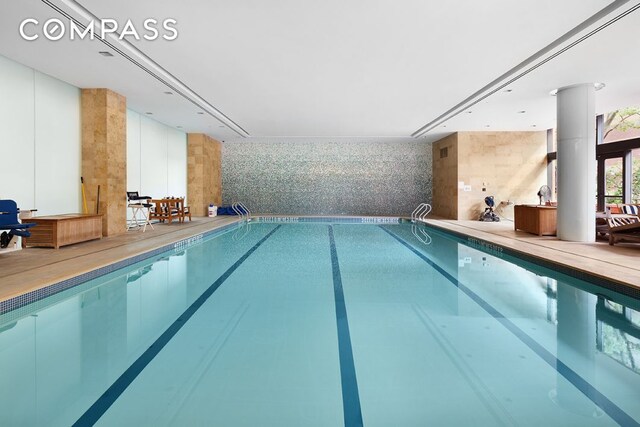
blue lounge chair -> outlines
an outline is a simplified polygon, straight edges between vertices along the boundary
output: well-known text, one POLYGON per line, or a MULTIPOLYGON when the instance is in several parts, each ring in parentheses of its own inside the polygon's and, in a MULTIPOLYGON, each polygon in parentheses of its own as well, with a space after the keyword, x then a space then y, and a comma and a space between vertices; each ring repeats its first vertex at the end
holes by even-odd
POLYGON ((15 201, 13 200, 0 200, 0 230, 10 230, 2 233, 0 237, 0 248, 6 248, 12 239, 14 235, 25 237, 30 237, 31 235, 28 229, 36 225, 35 223, 20 223, 18 219, 19 210, 15 201))

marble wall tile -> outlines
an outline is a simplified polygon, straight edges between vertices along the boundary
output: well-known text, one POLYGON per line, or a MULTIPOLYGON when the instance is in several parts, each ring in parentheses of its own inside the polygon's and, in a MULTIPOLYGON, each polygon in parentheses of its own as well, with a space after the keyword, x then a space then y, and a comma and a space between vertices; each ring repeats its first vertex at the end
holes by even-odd
POLYGON ((99 213, 103 215, 103 235, 108 236, 126 232, 126 98, 108 89, 82 89, 81 102, 82 137, 82 173, 85 183, 85 192, 87 199, 88 213, 99 213), (98 191, 100 186, 100 201, 97 207, 98 191))
POLYGON ((204 134, 191 133, 187 135, 188 145, 187 174, 187 185, 188 199, 191 211, 194 216, 206 216, 208 205, 213 203, 219 206, 221 202, 221 151, 220 142, 204 134))
POLYGON ((408 215, 420 202, 431 202, 431 144, 413 139, 404 138, 400 139, 360 140, 304 140, 300 139, 264 140, 243 139, 225 142, 222 146, 222 204, 230 204, 236 201, 244 202, 252 212, 268 214, 361 215, 408 215))
POLYGON ((454 219, 478 219, 485 208, 484 198, 490 195, 494 196, 497 214, 504 218, 513 219, 513 204, 534 204, 538 202, 536 194, 541 185, 546 184, 546 131, 526 132, 504 132, 458 132, 433 143, 434 193, 434 214, 442 217, 454 219), (440 157, 443 148, 448 148, 448 157, 440 157), (464 183, 463 188, 459 187, 459 183, 464 183))

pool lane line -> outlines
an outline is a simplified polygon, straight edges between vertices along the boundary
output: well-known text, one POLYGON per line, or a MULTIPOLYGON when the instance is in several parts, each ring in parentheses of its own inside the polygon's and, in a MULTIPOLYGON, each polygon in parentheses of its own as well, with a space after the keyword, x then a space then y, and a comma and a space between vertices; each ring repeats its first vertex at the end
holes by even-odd
POLYGON ((344 419, 345 427, 362 426, 363 423, 359 395, 354 361, 345 302, 339 265, 333 230, 333 228, 330 224, 329 231, 330 247, 333 279, 338 341, 343 407, 344 419))
POLYGON ((277 225, 251 248, 230 267, 197 298, 156 340, 149 348, 120 375, 115 381, 73 425, 75 427, 94 425, 144 369, 209 298, 231 275, 245 260, 282 226, 277 225))
POLYGON ((438 265, 403 239, 383 226, 378 226, 437 271, 504 326, 508 330, 574 386, 590 400, 621 426, 640 426, 638 422, 604 395, 576 372, 518 327, 493 306, 438 265))

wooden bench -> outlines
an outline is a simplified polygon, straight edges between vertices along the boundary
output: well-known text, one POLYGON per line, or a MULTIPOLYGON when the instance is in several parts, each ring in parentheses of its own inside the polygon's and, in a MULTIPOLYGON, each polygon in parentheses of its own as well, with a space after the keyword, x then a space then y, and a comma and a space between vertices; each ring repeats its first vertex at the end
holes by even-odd
POLYGON ((28 222, 37 224, 31 230, 31 237, 22 239, 23 247, 33 246, 36 247, 52 247, 56 249, 63 246, 96 239, 102 239, 102 215, 90 214, 62 214, 64 215, 38 216, 29 218, 28 222))

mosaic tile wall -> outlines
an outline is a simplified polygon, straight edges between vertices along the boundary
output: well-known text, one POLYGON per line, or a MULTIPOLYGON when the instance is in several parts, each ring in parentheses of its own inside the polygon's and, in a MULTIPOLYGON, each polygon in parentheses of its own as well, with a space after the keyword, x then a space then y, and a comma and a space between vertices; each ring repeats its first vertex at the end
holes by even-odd
POLYGON ((224 206, 236 201, 244 202, 252 212, 265 214, 334 215, 408 215, 421 202, 431 202, 432 174, 431 144, 410 138, 348 140, 322 139, 305 140, 288 138, 279 140, 252 138, 223 142, 222 153, 222 197, 224 206))

